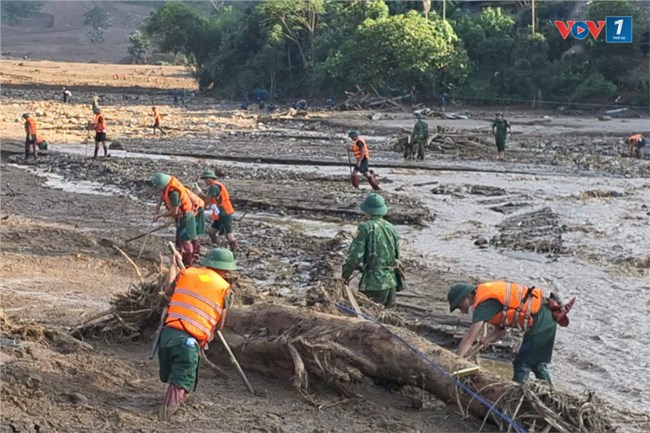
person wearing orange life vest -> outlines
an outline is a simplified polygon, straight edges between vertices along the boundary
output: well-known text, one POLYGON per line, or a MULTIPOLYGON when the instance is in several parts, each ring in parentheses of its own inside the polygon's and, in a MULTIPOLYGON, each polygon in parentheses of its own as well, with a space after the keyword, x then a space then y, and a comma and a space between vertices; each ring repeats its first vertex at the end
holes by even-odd
POLYGON ((628 137, 628 144, 629 152, 631 157, 635 157, 640 159, 643 158, 643 152, 642 148, 647 144, 645 137, 641 134, 636 134, 628 137))
POLYGON ((155 135, 157 128, 163 134, 161 135, 166 135, 166 132, 162 129, 161 125, 161 121, 159 113, 157 112, 157 108, 153 105, 152 110, 154 119, 153 130, 153 134, 155 135))
POLYGON ((236 269, 235 259, 228 249, 216 248, 211 250, 201 262, 199 267, 192 267, 179 270, 174 259, 172 260, 165 290, 166 296, 171 296, 163 328, 159 336, 158 353, 160 370, 159 375, 161 381, 168 384, 163 403, 159 410, 159 419, 166 420, 175 412, 186 399, 189 392, 195 391, 200 356, 217 331, 222 329, 232 300, 228 272, 236 269))
POLYGON ((363 138, 359 137, 359 131, 353 130, 348 133, 348 136, 352 139, 353 143, 348 149, 348 151, 353 152, 356 162, 352 175, 353 179, 352 181, 354 186, 358 189, 358 173, 361 173, 375 191, 379 191, 380 189, 378 182, 373 171, 369 169, 368 163, 369 159, 369 149, 367 144, 363 138))
POLYGON ((493 281, 476 285, 465 283, 459 283, 452 286, 447 296, 451 312, 457 309, 468 315, 472 307, 472 324, 461 340, 457 353, 461 357, 468 356, 484 325, 488 323, 494 327, 494 331, 479 342, 481 350, 505 336, 507 328, 515 328, 524 331, 522 343, 513 361, 514 381, 523 382, 529 378, 531 370, 537 378, 552 384, 550 373, 547 366, 551 361, 557 326, 567 326, 569 322, 567 315, 576 298, 563 307, 553 292, 547 299, 541 289, 503 281, 493 281))
POLYGON ((33 155, 35 160, 37 157, 37 127, 36 120, 28 113, 23 113, 21 118, 25 119, 24 126, 26 136, 25 141, 25 159, 27 159, 30 153, 30 148, 33 149, 33 155))
POLYGON ((232 222, 235 210, 232 204, 228 190, 225 185, 217 180, 217 176, 213 170, 206 170, 202 173, 201 178, 209 189, 207 194, 203 196, 212 212, 212 223, 207 232, 214 244, 218 244, 218 235, 224 235, 229 243, 229 248, 233 251, 238 250, 238 244, 233 234, 232 222))
POLYGON ((195 208, 187 189, 177 178, 164 173, 156 173, 152 179, 153 184, 162 191, 153 216, 153 222, 157 221, 160 217, 173 217, 176 222, 176 243, 182 254, 183 262, 187 267, 191 266, 198 257, 194 252, 195 241, 197 237, 196 230, 195 208), (161 213, 160 211, 163 203, 168 211, 161 213))
POLYGON ((206 232, 205 227, 205 201, 198 195, 189 188, 185 187, 193 206, 196 226, 196 239, 192 241, 194 262, 196 262, 200 259, 201 239, 200 235, 205 235, 206 232))
POLYGON ((94 154, 93 158, 97 158, 98 153, 99 149, 99 144, 101 143, 103 147, 104 157, 108 157, 108 148, 106 144, 106 121, 105 117, 100 108, 97 106, 93 108, 93 112, 95 115, 93 122, 92 121, 91 126, 95 131, 95 145, 94 154))

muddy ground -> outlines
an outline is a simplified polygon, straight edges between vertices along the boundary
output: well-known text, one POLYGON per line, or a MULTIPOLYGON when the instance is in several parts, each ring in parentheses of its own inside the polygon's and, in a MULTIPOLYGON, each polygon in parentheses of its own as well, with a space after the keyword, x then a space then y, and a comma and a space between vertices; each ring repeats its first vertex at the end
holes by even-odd
MULTIPOLYGON (((160 73, 186 80, 177 70, 149 70, 139 78, 135 68, 117 88, 109 72, 81 66, 74 68, 84 86, 74 90, 74 102, 66 107, 58 101, 57 80, 36 72, 33 79, 45 90, 34 91, 27 74, 4 89, 0 131, 2 142, 2 262, 2 308, 12 324, 34 321, 45 327, 73 327, 107 308, 111 296, 138 281, 132 266, 115 250, 117 246, 136 259, 144 241, 124 242, 148 230, 156 192, 148 182, 152 174, 163 169, 190 184, 205 167, 216 168, 231 191, 237 211, 236 234, 242 247, 236 255, 244 277, 250 279, 263 297, 296 297, 339 272, 349 240, 362 217, 357 206, 369 189, 353 190, 348 183, 345 131, 356 126, 369 139, 372 157, 391 209, 389 217, 401 231, 410 287, 399 296, 397 311, 422 326, 423 333, 444 346, 455 347, 467 320, 448 313, 445 294, 451 281, 503 278, 534 284, 579 298, 571 327, 560 330, 553 369, 558 387, 576 392, 594 389, 619 410, 650 411, 650 394, 636 378, 649 368, 648 336, 609 314, 612 288, 630 299, 627 315, 640 330, 648 328, 650 249, 650 161, 624 158, 622 140, 649 119, 617 119, 601 123, 594 117, 557 117, 553 114, 509 112, 515 131, 505 164, 495 162, 485 127, 491 115, 489 110, 470 110, 470 120, 430 120, 430 124, 447 127, 446 143, 469 140, 480 144, 433 145, 425 163, 403 162, 389 140, 412 123, 410 112, 386 113, 384 120, 372 121, 363 112, 335 113, 316 110, 306 120, 241 110, 234 104, 193 96, 185 107, 172 107, 168 89, 192 84, 155 80, 160 73), (92 160, 85 157, 90 147, 83 128, 89 117, 90 96, 100 88, 113 148, 111 158, 92 160), (35 112, 43 135, 52 143, 49 155, 25 162, 22 157, 22 126, 18 118, 23 111, 35 112), (160 106, 168 136, 154 138, 149 128, 151 103, 160 106)), ((411 390, 393 392, 369 382, 359 386, 360 399, 346 400, 326 388, 316 390, 324 408, 312 407, 289 384, 251 374, 253 385, 266 395, 251 398, 227 365, 228 381, 203 368, 200 386, 187 407, 169 423, 160 423, 153 417, 164 387, 158 382, 156 361, 147 361, 148 340, 117 344, 92 339, 93 351, 43 339, 38 334, 27 337, 27 347, 3 347, 2 431, 180 431, 224 431, 310 432, 377 431, 476 431, 481 422, 463 419, 457 408, 411 390)), ((149 239, 138 262, 143 274, 155 273, 172 231, 164 228, 149 239)), ((41 69, 37 62, 7 65, 9 75, 22 68, 41 69)), ((623 431, 645 428, 632 417, 623 431)), ((507 366, 497 362, 497 369, 507 375, 507 366)), ((490 355, 503 360, 499 350, 490 355)))

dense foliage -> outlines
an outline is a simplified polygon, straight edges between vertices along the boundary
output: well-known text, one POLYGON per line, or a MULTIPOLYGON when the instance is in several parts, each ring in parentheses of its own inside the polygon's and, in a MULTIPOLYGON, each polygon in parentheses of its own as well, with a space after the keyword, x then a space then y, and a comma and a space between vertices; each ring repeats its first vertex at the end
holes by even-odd
POLYGON ((194 69, 201 89, 214 89, 226 96, 250 95, 253 89, 262 88, 279 97, 306 96, 334 97, 346 90, 374 89, 385 94, 417 93, 420 99, 435 99, 444 92, 457 99, 491 103, 501 101, 580 103, 611 103, 618 95, 626 95, 629 103, 648 105, 647 38, 647 21, 637 3, 627 0, 596 0, 589 2, 586 10, 576 11, 577 2, 536 1, 536 31, 532 32, 530 2, 511 2, 507 13, 500 8, 470 9, 467 2, 448 2, 443 20, 440 2, 420 1, 386 2, 379 0, 265 0, 250 2, 210 2, 197 7, 194 3, 172 0, 165 3, 143 26, 143 35, 151 39, 161 51, 184 54, 194 69), (596 41, 590 38, 580 41, 562 38, 553 21, 576 18, 576 14, 583 19, 602 19, 609 15, 632 15, 634 19, 634 44, 605 44, 603 35, 596 41))

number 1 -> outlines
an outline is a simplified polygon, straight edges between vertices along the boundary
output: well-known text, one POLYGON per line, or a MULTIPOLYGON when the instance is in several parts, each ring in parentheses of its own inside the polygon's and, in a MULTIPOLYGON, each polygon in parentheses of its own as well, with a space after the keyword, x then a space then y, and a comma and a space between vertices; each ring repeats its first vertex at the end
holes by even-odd
POLYGON ((620 35, 621 34, 624 21, 625 20, 620 19, 620 20, 613 21, 617 28, 616 31, 616 35, 620 35))

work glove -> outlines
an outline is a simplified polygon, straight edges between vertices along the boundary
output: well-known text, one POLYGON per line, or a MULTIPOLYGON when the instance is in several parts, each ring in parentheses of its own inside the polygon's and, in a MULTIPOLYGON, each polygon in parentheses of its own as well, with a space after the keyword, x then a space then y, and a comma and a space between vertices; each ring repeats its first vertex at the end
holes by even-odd
POLYGON ((220 211, 217 205, 216 204, 212 204, 210 207, 214 215, 220 215, 220 211))
POLYGON ((201 193, 202 191, 202 190, 200 186, 197 182, 193 182, 192 184, 192 188, 193 192, 197 193, 201 193))

